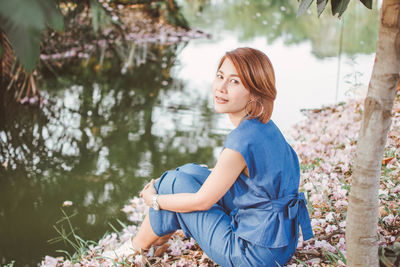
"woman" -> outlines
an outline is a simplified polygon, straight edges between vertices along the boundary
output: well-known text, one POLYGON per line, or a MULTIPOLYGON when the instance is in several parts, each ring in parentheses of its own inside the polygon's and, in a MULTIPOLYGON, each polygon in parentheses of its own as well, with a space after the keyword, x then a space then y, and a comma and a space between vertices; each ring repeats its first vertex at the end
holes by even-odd
POLYGON ((222 266, 283 266, 294 254, 297 245, 300 223, 305 241, 313 236, 303 193, 298 193, 299 181, 299 165, 296 153, 286 141, 276 125, 270 120, 276 95, 274 71, 268 57, 260 51, 250 48, 238 48, 225 54, 219 64, 213 87, 215 111, 228 114, 235 128, 227 137, 222 151, 215 166, 211 171, 196 164, 188 164, 163 174, 156 182, 152 181, 146 185, 140 194, 150 208, 136 236, 112 253, 116 256, 127 256, 140 249, 147 249, 153 244, 160 244, 178 229, 182 229, 186 237, 192 236, 202 249, 213 261, 222 266))

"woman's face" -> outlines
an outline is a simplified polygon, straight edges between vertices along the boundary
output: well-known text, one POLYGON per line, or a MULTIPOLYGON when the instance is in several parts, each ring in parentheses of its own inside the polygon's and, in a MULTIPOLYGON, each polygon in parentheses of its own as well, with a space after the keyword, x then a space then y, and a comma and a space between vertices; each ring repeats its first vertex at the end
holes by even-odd
POLYGON ((228 58, 226 58, 217 73, 213 84, 214 102, 214 106, 215 110, 219 113, 226 113, 236 118, 243 118, 246 114, 245 108, 250 99, 250 95, 249 91, 245 88, 241 81, 233 64, 228 58))

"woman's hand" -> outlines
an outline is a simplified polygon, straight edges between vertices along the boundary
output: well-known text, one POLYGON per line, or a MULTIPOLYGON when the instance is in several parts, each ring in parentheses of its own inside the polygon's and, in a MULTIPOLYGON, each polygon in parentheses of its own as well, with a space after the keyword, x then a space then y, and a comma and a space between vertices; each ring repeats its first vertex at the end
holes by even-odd
POLYGON ((141 190, 140 195, 144 200, 147 205, 151 207, 152 205, 152 199, 155 194, 157 194, 156 190, 154 186, 155 181, 153 179, 147 184, 146 184, 142 191, 141 190))

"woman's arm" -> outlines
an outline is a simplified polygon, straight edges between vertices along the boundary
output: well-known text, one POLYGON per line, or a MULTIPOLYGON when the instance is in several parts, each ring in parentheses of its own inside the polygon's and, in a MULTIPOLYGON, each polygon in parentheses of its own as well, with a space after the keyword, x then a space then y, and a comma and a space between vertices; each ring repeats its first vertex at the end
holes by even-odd
MULTIPOLYGON (((168 210, 178 212, 190 212, 210 209, 229 189, 246 166, 245 161, 240 153, 226 147, 221 153, 216 165, 198 192, 194 193, 167 194, 161 195, 157 199, 160 209, 168 210)), ((155 193, 154 186, 146 186, 144 190, 140 194, 148 205, 151 207, 152 197, 155 193)))

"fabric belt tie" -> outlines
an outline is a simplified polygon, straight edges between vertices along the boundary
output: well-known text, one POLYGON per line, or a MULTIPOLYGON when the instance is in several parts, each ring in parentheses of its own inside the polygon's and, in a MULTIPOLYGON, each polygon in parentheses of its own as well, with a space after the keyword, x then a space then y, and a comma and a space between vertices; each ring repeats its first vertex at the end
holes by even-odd
POLYGON ((288 207, 288 215, 289 219, 293 219, 296 218, 296 219, 299 223, 300 224, 303 235, 303 240, 307 240, 313 237, 313 234, 311 225, 308 211, 306 205, 306 200, 303 192, 300 192, 297 197, 290 200, 287 207, 288 207))
MULTIPOLYGON (((313 237, 313 233, 309 216, 306 204, 306 199, 304 194, 305 193, 301 192, 297 194, 293 194, 280 198, 261 203, 260 203, 254 208, 258 210, 265 210, 279 212, 284 212, 285 216, 292 220, 295 219, 297 223, 295 223, 301 225, 301 229, 303 234, 303 240, 307 240, 313 237)), ((236 207, 230 214, 231 216, 235 216, 239 211, 236 207)), ((299 229, 296 226, 296 236, 299 229)))

